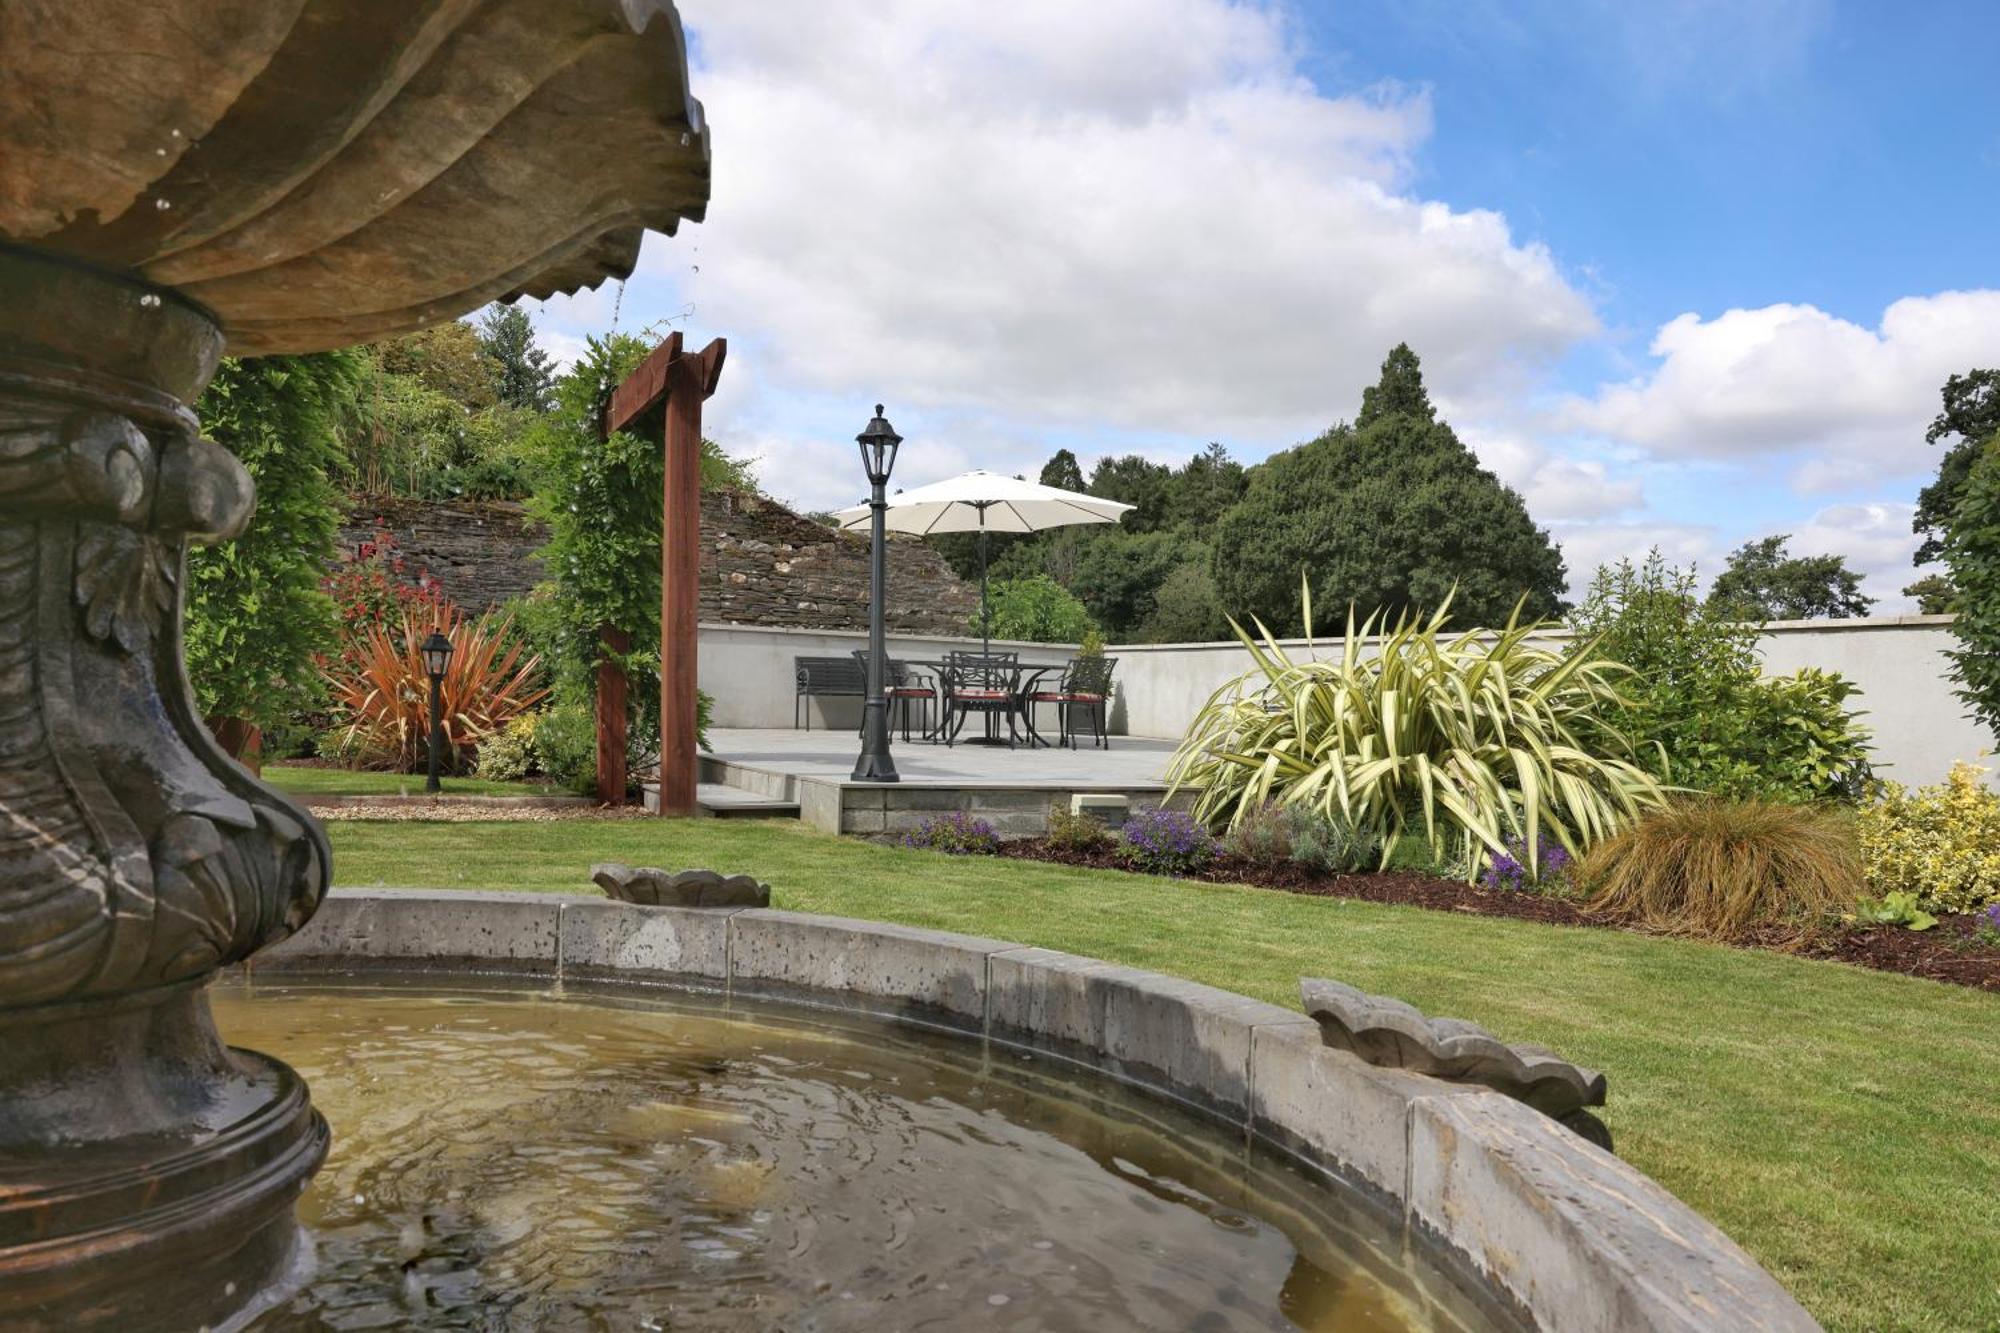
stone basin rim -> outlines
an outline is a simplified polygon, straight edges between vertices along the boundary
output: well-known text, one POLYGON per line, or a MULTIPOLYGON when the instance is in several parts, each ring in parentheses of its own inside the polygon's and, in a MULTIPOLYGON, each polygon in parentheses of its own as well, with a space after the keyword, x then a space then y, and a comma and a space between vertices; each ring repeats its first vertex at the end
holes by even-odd
POLYGON ((394 974, 426 980, 504 976, 596 990, 623 988, 721 993, 873 1016, 1064 1059, 1176 1103, 1277 1150, 1359 1199, 1524 1325, 1554 1333, 1819 1329, 1818 1323, 1738 1245, 1647 1176, 1516 1101, 1493 1092, 1369 1064, 1323 1044, 1317 1023, 1303 1013, 1176 977, 1016 943, 878 922, 758 908, 654 908, 580 895, 416 889, 334 889, 307 927, 233 972, 254 980, 394 974))

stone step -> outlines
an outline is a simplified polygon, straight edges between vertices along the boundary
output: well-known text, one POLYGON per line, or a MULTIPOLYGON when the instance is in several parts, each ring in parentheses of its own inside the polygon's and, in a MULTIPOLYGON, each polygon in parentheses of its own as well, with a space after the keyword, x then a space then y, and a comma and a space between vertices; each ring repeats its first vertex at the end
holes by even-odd
POLYGON ((702 783, 697 786, 697 809, 702 816, 720 818, 796 818, 799 813, 799 802, 764 795, 725 784, 702 783))

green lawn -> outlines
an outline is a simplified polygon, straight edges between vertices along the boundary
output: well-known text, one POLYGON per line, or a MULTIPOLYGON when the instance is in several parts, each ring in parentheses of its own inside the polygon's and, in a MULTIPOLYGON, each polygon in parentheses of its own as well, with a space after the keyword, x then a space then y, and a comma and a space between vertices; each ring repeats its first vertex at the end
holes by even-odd
MULTIPOLYGON (((275 763, 263 768, 263 779, 283 792, 308 796, 367 796, 422 795, 426 779, 421 773, 416 775, 275 763)), ((446 795, 516 796, 569 795, 565 789, 527 782, 497 781, 468 776, 443 776, 440 783, 446 795)))
POLYGON ((988 935, 1166 971, 1293 1006, 1300 975, 1328 975, 1560 1050, 1610 1074, 1612 1127, 1621 1154, 1724 1228, 1770 1269, 1832 1330, 2000 1330, 2000 997, 1837 965, 1692 943, 1066 868, 905 851, 816 834, 795 823, 702 820, 494 824, 332 824, 336 883, 592 892, 585 871, 597 859, 753 872, 773 883, 776 905, 988 935))

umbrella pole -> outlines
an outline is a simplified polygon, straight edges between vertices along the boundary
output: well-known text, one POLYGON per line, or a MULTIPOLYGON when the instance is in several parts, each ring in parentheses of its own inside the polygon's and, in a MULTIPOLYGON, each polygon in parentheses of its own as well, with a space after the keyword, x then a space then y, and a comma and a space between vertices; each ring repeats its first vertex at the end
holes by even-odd
POLYGON ((979 539, 981 582, 982 655, 990 655, 990 606, 988 600, 987 561, 987 532, 985 524, 985 509, 982 505, 978 511, 980 520, 979 539))

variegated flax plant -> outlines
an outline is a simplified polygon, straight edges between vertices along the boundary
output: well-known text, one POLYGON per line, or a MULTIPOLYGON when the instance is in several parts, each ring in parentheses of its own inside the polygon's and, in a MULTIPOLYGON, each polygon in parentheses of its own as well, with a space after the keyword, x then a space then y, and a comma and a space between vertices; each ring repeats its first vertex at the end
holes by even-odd
MULTIPOLYGON (((1635 760, 1629 741, 1605 723, 1621 701, 1613 681, 1627 669, 1596 654, 1594 640, 1561 654, 1530 640, 1539 625, 1520 623, 1520 606, 1503 629, 1444 636, 1451 598, 1427 618, 1405 613, 1370 643, 1379 623, 1373 615, 1357 626, 1351 609, 1339 654, 1326 660, 1294 660, 1259 620, 1256 639, 1231 620, 1255 667, 1212 694, 1177 751, 1168 774, 1173 787, 1199 791, 1194 812, 1213 826, 1232 826, 1267 802, 1306 808, 1377 836, 1386 868, 1404 839, 1422 837, 1435 857, 1463 852, 1463 870, 1471 879, 1513 838, 1526 849, 1530 878, 1545 836, 1577 855, 1666 802, 1667 790, 1635 760)), ((1310 588, 1302 592, 1308 644, 1314 639, 1310 588)))

